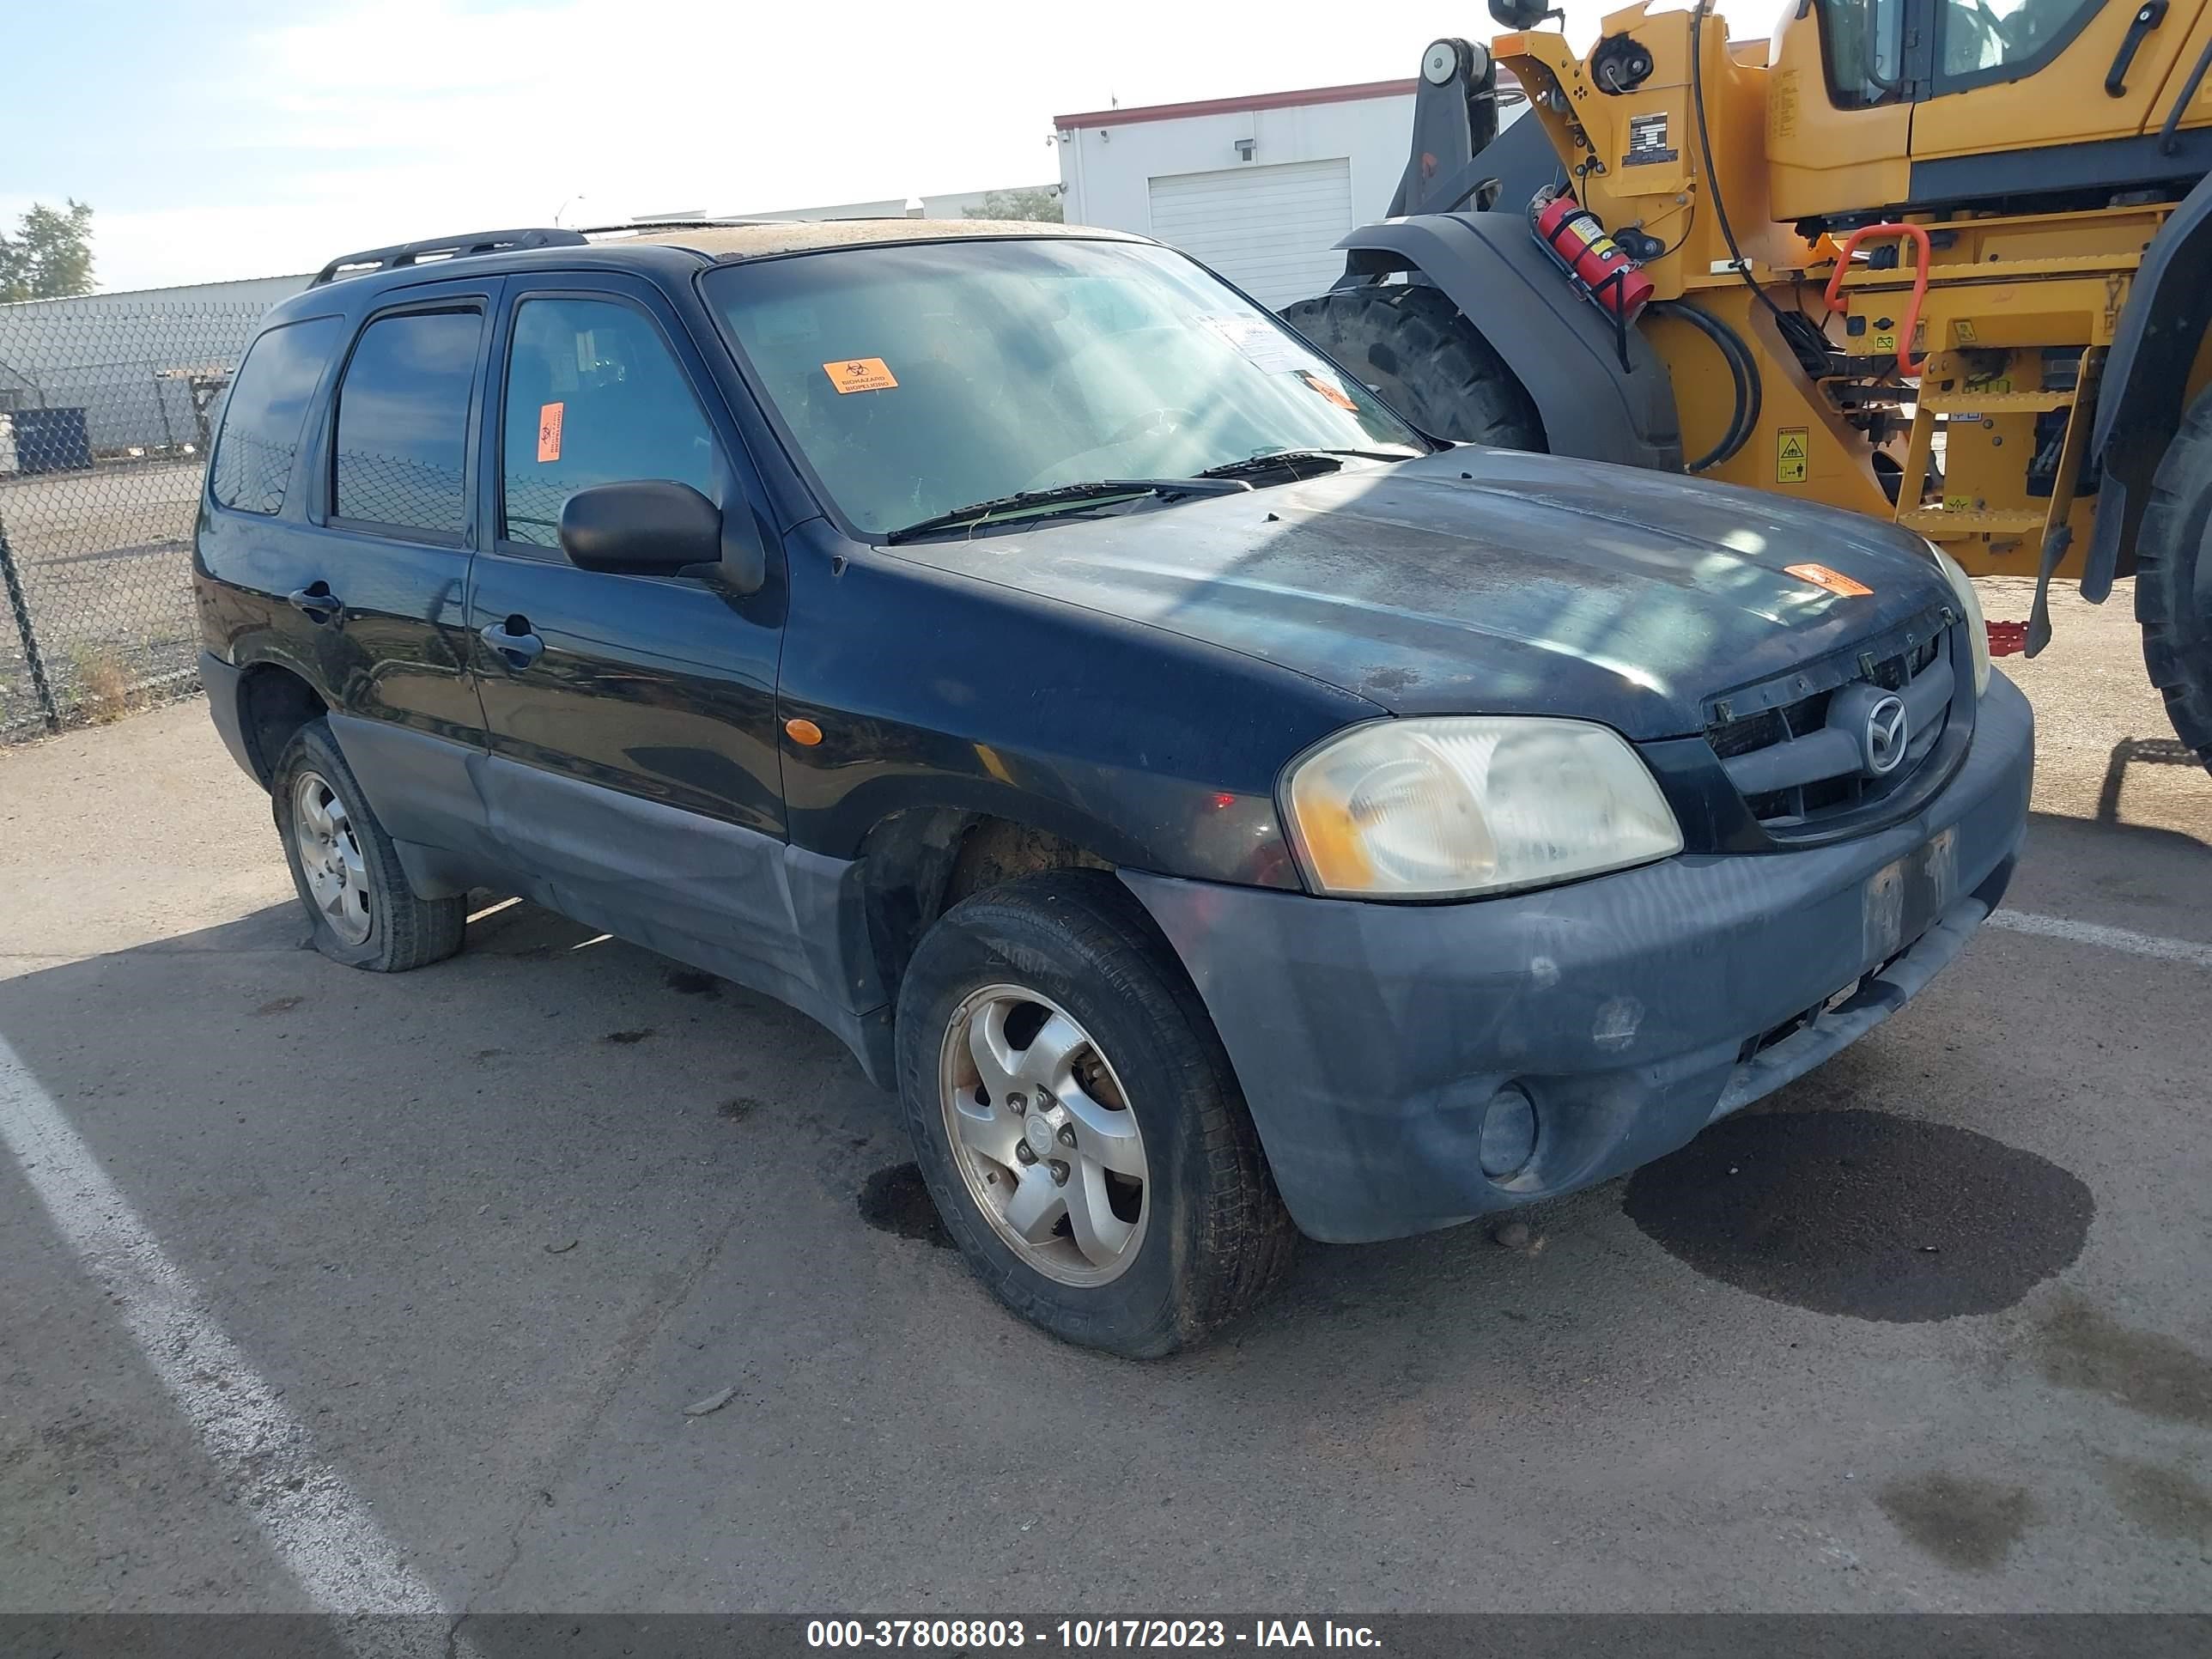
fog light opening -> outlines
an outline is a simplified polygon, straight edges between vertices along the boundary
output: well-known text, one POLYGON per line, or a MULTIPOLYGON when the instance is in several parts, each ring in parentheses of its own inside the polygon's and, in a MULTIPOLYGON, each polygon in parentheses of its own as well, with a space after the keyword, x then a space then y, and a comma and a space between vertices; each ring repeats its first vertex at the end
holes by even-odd
POLYGON ((1533 1158, 1538 1138, 1538 1117, 1528 1091, 1516 1084, 1507 1084, 1499 1089, 1486 1106, 1480 1133, 1479 1159, 1484 1176, 1495 1182, 1504 1182, 1520 1173, 1533 1158))

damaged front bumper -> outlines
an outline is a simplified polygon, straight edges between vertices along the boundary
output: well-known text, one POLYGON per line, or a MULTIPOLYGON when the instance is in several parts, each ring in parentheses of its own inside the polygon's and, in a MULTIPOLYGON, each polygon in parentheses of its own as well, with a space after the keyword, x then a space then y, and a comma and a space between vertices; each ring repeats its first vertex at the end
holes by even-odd
POLYGON ((1672 1152, 1712 1120, 1783 1086, 1895 1012, 1956 955, 2002 895, 2023 838, 2033 766, 2033 715, 2024 697, 2000 674, 1981 702, 1971 752, 1945 788, 1912 818, 1856 841, 1767 854, 1688 856, 1534 894, 1423 907, 1332 900, 1127 872, 1125 879, 1179 951, 1225 1044, 1284 1199, 1303 1231, 1334 1243, 1399 1237, 1587 1186, 1672 1152))

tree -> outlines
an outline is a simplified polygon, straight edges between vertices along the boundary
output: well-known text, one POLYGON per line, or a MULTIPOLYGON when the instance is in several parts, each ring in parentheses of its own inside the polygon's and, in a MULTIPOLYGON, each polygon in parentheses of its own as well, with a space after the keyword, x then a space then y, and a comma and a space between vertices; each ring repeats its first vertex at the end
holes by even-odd
POLYGON ((989 191, 973 210, 975 216, 985 219, 1061 222, 1064 216, 1059 185, 989 191))
POLYGON ((35 203, 21 217, 13 235, 0 235, 0 302, 81 295, 93 292, 92 207, 67 198, 64 210, 35 203))

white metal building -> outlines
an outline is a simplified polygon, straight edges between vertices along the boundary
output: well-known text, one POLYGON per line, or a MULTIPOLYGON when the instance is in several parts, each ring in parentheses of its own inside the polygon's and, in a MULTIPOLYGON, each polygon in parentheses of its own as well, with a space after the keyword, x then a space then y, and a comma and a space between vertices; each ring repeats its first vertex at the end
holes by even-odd
POLYGON ((810 221, 914 216, 932 219, 979 217, 989 195, 1011 189, 1060 191, 1058 184, 1044 184, 852 202, 801 208, 735 211, 684 210, 637 216, 637 223, 659 220, 718 217, 772 221, 810 221))
POLYGON ((1357 226, 1385 216, 1407 160, 1417 82, 1407 79, 1064 115, 1054 118, 1067 222, 1146 234, 1182 248, 1267 305, 1277 307, 1327 289, 1343 271, 1343 257, 1334 246, 1357 226))
POLYGON ((308 286, 309 275, 301 274, 0 304, 0 413, 46 410, 82 410, 87 442, 94 451, 173 448, 198 441, 210 385, 228 379, 265 309, 308 286))

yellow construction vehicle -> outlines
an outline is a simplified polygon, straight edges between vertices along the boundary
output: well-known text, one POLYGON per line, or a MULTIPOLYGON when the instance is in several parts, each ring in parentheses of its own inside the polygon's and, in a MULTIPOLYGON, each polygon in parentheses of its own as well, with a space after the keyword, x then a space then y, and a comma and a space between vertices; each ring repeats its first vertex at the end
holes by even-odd
POLYGON ((1440 40, 1424 56, 1412 154, 1389 219, 1353 233, 1344 281, 1285 315, 1437 435, 1672 469, 1895 519, 1976 573, 2039 577, 2026 628, 1991 629, 1996 650, 2043 648, 2053 577, 2075 579, 2092 602, 2132 574, 2147 663, 2184 745, 2212 765, 2212 0, 1791 0, 1769 42, 1731 43, 1706 8, 1615 11, 1587 54, 1545 28, 1544 0, 1492 0, 1504 33, 1489 46, 1440 40), (1500 132, 1499 107, 1516 88, 1529 108, 1500 132))

